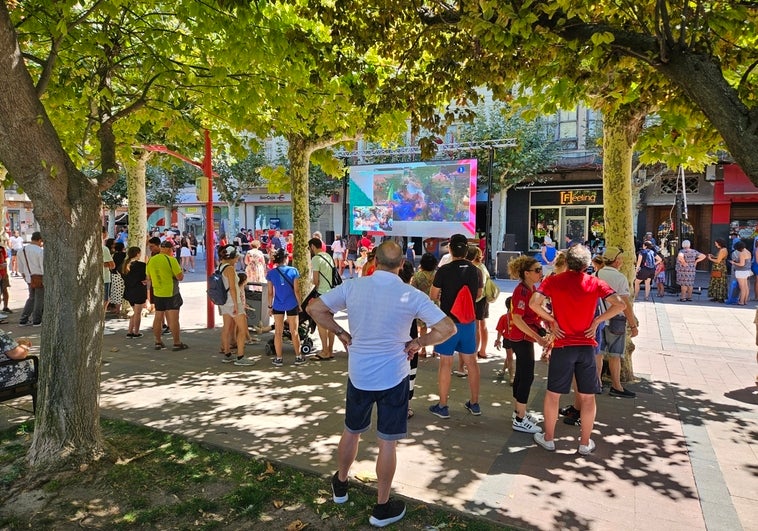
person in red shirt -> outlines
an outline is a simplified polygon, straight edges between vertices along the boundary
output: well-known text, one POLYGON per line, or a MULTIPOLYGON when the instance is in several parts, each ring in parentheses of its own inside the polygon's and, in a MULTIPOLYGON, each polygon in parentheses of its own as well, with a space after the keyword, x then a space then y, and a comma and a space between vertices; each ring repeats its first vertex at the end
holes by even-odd
POLYGON ((605 281, 584 273, 590 263, 590 252, 583 245, 575 245, 566 250, 567 272, 547 277, 530 299, 529 306, 550 328, 555 340, 548 370, 548 383, 544 403, 545 433, 534 433, 534 440, 547 451, 555 451, 554 435, 558 412, 560 395, 570 393, 572 377, 576 377, 576 388, 581 406, 581 431, 579 453, 588 456, 595 448, 595 443, 590 439, 596 413, 595 394, 599 389, 595 363, 596 331, 599 324, 624 311, 626 304, 605 281), (596 317, 597 302, 599 298, 605 300, 606 310, 596 317), (550 298, 552 314, 545 310, 543 304, 550 298))
POLYGON ((510 328, 511 324, 510 311, 512 297, 508 297, 505 302, 506 312, 500 317, 496 326, 497 336, 494 345, 497 350, 505 347, 506 353, 503 370, 498 372, 498 377, 505 377, 506 371, 508 374, 509 383, 513 385, 514 376, 513 359, 514 354, 510 337, 510 328))
POLYGON ((521 256, 508 263, 510 277, 521 281, 513 291, 511 305, 511 325, 509 329, 511 344, 516 357, 516 373, 513 385, 514 413, 512 417, 513 430, 529 433, 537 433, 542 431, 533 415, 527 413, 526 407, 534 377, 534 342, 544 347, 549 344, 541 319, 531 308, 529 303, 535 291, 535 285, 542 280, 542 265, 531 256, 521 256))
POLYGON ((362 235, 362 236, 359 242, 359 246, 364 247, 366 247, 370 251, 373 247, 373 242, 368 236, 368 232, 363 230, 362 235))

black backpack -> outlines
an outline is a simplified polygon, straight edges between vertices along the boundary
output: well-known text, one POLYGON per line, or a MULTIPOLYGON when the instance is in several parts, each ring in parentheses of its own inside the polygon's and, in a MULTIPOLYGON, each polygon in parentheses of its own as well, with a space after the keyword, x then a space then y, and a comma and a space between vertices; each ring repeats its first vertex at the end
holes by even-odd
POLYGON ((322 256, 318 255, 322 257, 322 259, 329 263, 332 269, 331 280, 322 274, 324 273, 319 272, 320 275, 326 279, 330 287, 333 288, 343 283, 343 280, 338 270, 333 261, 328 260, 322 256))

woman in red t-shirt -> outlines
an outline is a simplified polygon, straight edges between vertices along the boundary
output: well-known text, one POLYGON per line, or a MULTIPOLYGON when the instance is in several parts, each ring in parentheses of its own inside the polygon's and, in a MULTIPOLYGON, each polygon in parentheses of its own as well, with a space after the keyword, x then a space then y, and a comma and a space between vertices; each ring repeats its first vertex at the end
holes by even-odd
POLYGON ((542 266, 537 260, 529 256, 521 256, 509 262, 509 271, 511 278, 521 280, 512 293, 510 337, 512 347, 516 357, 516 372, 513 384, 514 410, 512 426, 514 430, 529 433, 538 433, 542 431, 535 418, 525 410, 534 376, 534 342, 544 346, 548 344, 540 317, 528 306, 536 284, 542 280, 542 266))

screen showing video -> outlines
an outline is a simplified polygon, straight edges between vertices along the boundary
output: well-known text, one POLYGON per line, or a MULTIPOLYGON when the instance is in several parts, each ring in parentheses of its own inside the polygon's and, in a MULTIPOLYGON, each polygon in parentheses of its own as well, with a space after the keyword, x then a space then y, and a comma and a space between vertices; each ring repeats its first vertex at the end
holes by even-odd
POLYGON ((350 231, 354 233, 365 231, 393 236, 413 236, 446 238, 456 233, 474 237, 475 229, 477 162, 475 158, 455 161, 421 162, 356 166, 350 167, 349 185, 350 231))

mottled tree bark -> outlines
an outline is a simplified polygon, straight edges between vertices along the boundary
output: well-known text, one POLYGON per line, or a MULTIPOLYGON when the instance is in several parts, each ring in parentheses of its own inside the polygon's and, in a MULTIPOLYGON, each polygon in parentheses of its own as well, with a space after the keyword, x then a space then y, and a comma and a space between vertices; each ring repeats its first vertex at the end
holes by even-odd
POLYGON ((142 150, 135 154, 135 159, 125 161, 125 165, 127 177, 127 187, 129 230, 127 242, 127 247, 137 246, 142 249, 143 258, 145 257, 148 234, 147 220, 146 175, 147 163, 153 157, 154 152, 142 150))
POLYGON ((45 244, 44 261, 45 309, 41 333, 39 399, 33 440, 28 456, 31 466, 44 468, 86 462, 102 455, 103 445, 99 422, 99 395, 103 323, 102 252, 99 183, 80 172, 67 155, 38 97, 18 46, 5 2, 0 4, 0 161, 33 201, 35 217, 40 224, 45 244))
POLYGON ((313 148, 305 138, 295 135, 288 137, 288 157, 290 164, 291 196, 293 216, 293 226, 294 238, 293 261, 301 276, 300 288, 303 299, 312 287, 310 268, 310 256, 307 243, 311 236, 310 227, 309 200, 309 161, 313 148))
MULTIPOLYGON (((632 166, 633 149, 644 122, 646 112, 640 108, 604 113, 603 132, 603 188, 606 246, 620 246, 624 251, 624 259, 621 271, 630 280, 630 287, 633 293, 635 263, 636 261, 633 232, 632 166)), ((626 354, 622 360, 621 381, 630 381, 634 379, 632 356, 634 346, 631 339, 627 339, 626 354)))

